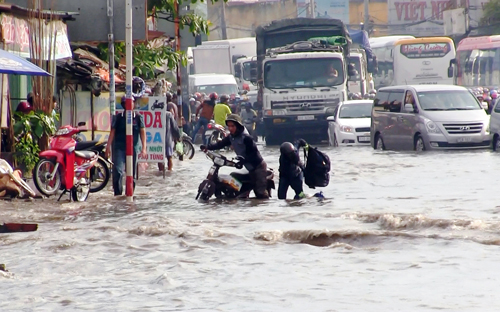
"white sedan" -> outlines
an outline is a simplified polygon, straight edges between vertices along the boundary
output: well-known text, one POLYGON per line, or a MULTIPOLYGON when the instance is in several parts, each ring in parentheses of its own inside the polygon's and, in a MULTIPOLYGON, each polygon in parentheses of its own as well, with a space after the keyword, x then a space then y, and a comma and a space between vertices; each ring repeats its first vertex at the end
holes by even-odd
POLYGON ((330 145, 337 147, 337 146, 360 145, 370 145, 371 110, 372 111, 373 100, 353 100, 340 103, 336 109, 334 115, 327 118, 329 125, 328 132, 330 145))

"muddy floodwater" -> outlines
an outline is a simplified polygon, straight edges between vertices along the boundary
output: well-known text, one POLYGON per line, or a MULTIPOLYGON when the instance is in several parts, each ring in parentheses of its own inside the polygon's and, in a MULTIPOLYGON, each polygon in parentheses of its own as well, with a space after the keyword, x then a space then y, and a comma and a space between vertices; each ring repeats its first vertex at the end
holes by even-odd
MULTIPOLYGON (((276 196, 267 201, 212 201, 204 204, 194 200, 198 185, 205 177, 211 164, 198 150, 193 160, 175 163, 175 171, 165 179, 151 167, 138 183, 135 202, 131 203, 113 197, 110 190, 90 195, 87 203, 57 202, 53 199, 47 200, 0 202, 0 222, 36 222, 40 226, 37 232, 0 234, 0 263, 4 263, 9 272, 0 272, 0 311, 435 311, 500 311, 500 201, 498 197, 500 155, 487 150, 414 153, 381 152, 366 148, 324 148, 332 161, 331 185, 323 189, 326 200, 277 201, 276 196)), ((278 169, 278 149, 260 146, 270 168, 278 169)), ((316 193, 306 187, 306 193, 316 193)))

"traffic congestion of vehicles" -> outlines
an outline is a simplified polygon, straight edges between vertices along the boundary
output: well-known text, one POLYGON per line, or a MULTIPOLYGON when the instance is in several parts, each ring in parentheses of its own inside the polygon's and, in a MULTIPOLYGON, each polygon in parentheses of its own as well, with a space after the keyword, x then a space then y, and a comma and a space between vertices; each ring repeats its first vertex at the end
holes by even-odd
POLYGON ((340 20, 299 18, 274 21, 256 28, 256 37, 205 42, 192 50, 198 55, 193 68, 213 67, 215 62, 206 62, 200 55, 216 49, 225 53, 218 53, 218 69, 203 69, 204 75, 213 85, 194 86, 198 70, 190 79, 193 85, 192 91, 219 90, 224 93, 244 94, 263 121, 263 135, 267 145, 278 145, 282 142, 305 138, 315 143, 337 146, 352 145, 370 145, 376 148, 425 150, 436 149, 483 148, 499 141, 498 131, 490 133, 490 119, 496 118, 496 103, 500 81, 500 71, 496 61, 500 50, 500 36, 467 37, 456 44, 448 37, 416 37, 409 35, 386 36, 368 38, 367 32, 348 29, 340 20), (375 99, 374 116, 345 117, 341 112, 362 105, 373 105, 375 99), (217 76, 224 73, 235 78, 231 91, 215 87, 217 76), (380 123, 379 119, 386 119, 388 129, 397 133, 393 142, 391 133, 372 132, 380 123), (453 85, 468 87, 459 91, 468 93, 452 104, 457 95, 448 89, 453 85), (385 114, 376 104, 387 102, 391 105, 394 101, 402 103, 385 114), (458 127, 473 127, 464 131, 453 131, 443 126, 453 122, 458 127), (442 102, 432 107, 421 103, 429 99, 442 102), (421 91, 420 85, 433 85, 432 91, 421 91), (409 120, 417 130, 410 132, 409 120), (358 119, 362 123, 371 122, 362 126, 357 126, 358 119), (467 120, 460 117, 466 115, 473 119, 467 120), (403 120, 406 128, 397 123, 403 120), (382 146, 377 140, 386 140, 382 146), (475 118, 469 114, 479 114, 475 118), (412 137, 409 141, 402 137, 412 137), (410 111, 409 104, 415 108, 410 111))

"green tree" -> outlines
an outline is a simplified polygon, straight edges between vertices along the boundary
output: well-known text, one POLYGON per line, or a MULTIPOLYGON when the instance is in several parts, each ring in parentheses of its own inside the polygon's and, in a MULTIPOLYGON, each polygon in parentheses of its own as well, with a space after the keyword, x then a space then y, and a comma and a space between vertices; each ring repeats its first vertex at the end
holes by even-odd
MULTIPOLYGON (((155 74, 154 71, 156 67, 166 64, 169 69, 175 69, 177 64, 181 63, 185 66, 187 62, 187 58, 184 52, 177 52, 172 46, 166 45, 159 47, 155 47, 144 41, 143 43, 135 44, 133 48, 133 63, 134 69, 133 74, 144 79, 153 79, 155 74)), ((176 0, 148 0, 148 15, 153 17, 167 20, 173 23, 177 17, 175 9, 175 3, 177 2, 181 8, 187 5, 199 2, 204 2, 204 0, 192 0, 188 1, 176 0)), ((193 13, 190 13, 178 16, 179 20, 179 27, 182 29, 189 26, 189 31, 195 35, 209 33, 209 22, 200 16, 193 13)), ((125 43, 115 43, 115 60, 118 61, 125 55, 125 43)), ((106 61, 109 59, 107 43, 103 43, 98 46, 100 50, 100 58, 106 61)), ((208 0, 213 3, 219 0, 208 0)))
POLYGON ((480 27, 479 32, 484 35, 489 35, 496 34, 500 33, 500 0, 492 0, 484 4, 483 16, 480 21, 480 27))

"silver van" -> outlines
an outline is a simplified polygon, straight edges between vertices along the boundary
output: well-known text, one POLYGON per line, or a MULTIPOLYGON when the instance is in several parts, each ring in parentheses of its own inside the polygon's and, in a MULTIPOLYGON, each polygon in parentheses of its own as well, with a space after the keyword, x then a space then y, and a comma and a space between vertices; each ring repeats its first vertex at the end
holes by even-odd
POLYGON ((489 148, 491 139, 489 127, 490 119, 474 95, 464 87, 449 85, 409 85, 403 86, 384 87, 379 90, 374 101, 372 110, 371 137, 371 144, 374 149, 407 150, 452 149, 475 148, 489 148))

